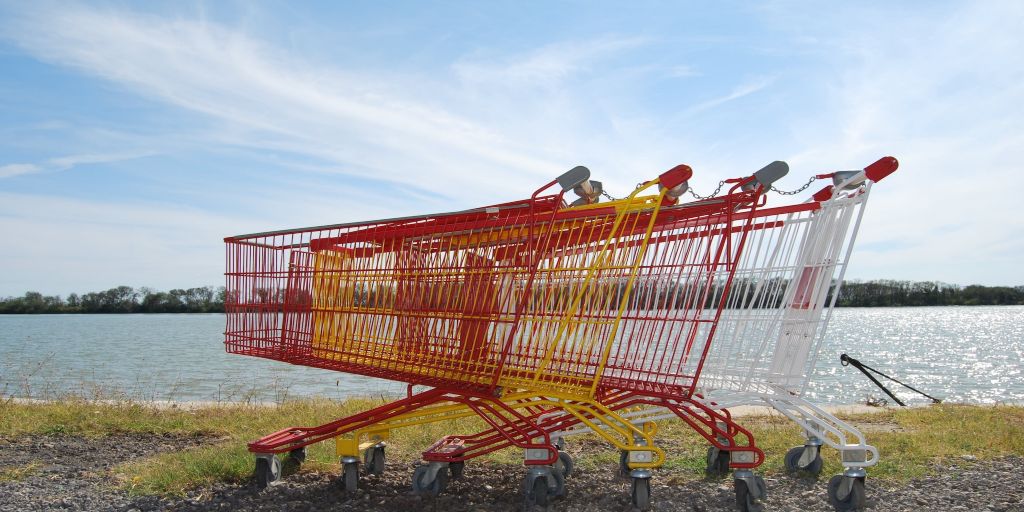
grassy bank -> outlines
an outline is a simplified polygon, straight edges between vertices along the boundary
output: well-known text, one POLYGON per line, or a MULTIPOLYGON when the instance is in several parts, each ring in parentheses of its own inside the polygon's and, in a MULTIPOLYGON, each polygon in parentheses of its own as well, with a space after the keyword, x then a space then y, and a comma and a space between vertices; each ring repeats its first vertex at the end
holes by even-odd
MULTIPOLYGON (((0 402, 0 437, 11 438, 28 435, 72 435, 98 437, 127 432, 159 434, 204 435, 211 441, 194 449, 160 455, 120 465, 115 471, 119 483, 135 493, 179 493, 194 487, 219 481, 240 482, 250 477, 254 465, 245 443, 286 426, 317 425, 374 406, 378 401, 353 399, 342 403, 324 400, 295 401, 276 407, 221 405, 186 410, 131 403, 114 404, 72 400, 38 404, 0 402)), ((904 480, 926 474, 935 464, 969 455, 981 460, 1011 455, 1024 455, 1024 407, 941 405, 917 408, 880 410, 874 413, 842 416, 865 432, 870 442, 882 451, 881 463, 870 471, 873 478, 904 480)), ((704 441, 678 422, 665 422, 657 436, 670 457, 666 466, 673 469, 672 478, 701 478, 706 447, 704 441)), ((751 429, 769 458, 761 470, 767 472, 780 471, 784 451, 801 442, 799 429, 779 415, 745 417, 741 423, 751 429)), ((474 420, 457 421, 395 431, 388 450, 392 460, 417 460, 421 450, 443 434, 475 432, 482 425, 474 420)), ((617 463, 617 453, 595 437, 570 438, 570 449, 582 469, 617 463)), ((338 472, 333 443, 323 443, 309 448, 308 461, 300 470, 338 472)), ((521 455, 517 450, 504 450, 488 457, 500 463, 519 464, 521 455)), ((825 476, 841 471, 835 452, 825 449, 825 476)))

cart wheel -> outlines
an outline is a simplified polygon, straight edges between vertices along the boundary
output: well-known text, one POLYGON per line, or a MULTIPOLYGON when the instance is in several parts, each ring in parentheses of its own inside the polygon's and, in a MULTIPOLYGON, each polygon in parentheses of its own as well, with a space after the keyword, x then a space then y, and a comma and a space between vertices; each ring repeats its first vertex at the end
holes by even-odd
POLYGON ((421 465, 416 468, 413 475, 413 490, 418 494, 426 494, 432 496, 438 496, 446 487, 448 478, 447 471, 436 471, 433 479, 429 481, 431 470, 429 465, 421 465))
POLYGON ((828 482, 828 493, 829 501, 836 510, 841 511, 851 511, 863 509, 866 505, 866 496, 864 478, 850 477, 842 475, 836 475, 828 482), (840 496, 840 492, 844 492, 844 479, 851 479, 849 490, 844 496, 840 496))
POLYGON ((625 477, 629 477, 631 470, 628 465, 629 457, 629 452, 626 450, 620 450, 619 467, 619 476, 625 477))
POLYGON ((527 490, 526 503, 526 507, 528 511, 534 507, 547 507, 550 501, 549 496, 549 489, 546 478, 542 476, 535 477, 527 490))
POLYGON ((707 476, 723 476, 728 474, 730 469, 730 453, 726 450, 722 450, 714 446, 708 448, 706 460, 707 461, 706 472, 707 476))
POLYGON ((574 467, 574 462, 570 454, 563 452, 559 452, 558 459, 554 464, 554 469, 558 471, 564 478, 568 478, 572 474, 574 467))
POLYGON ((650 509, 650 478, 632 478, 632 489, 631 500, 634 508, 642 511, 646 511, 650 509))
POLYGON ((259 489, 263 489, 274 483, 280 479, 282 472, 282 465, 280 459, 275 455, 268 457, 256 457, 255 476, 256 484, 259 489))
POLYGON ((464 471, 465 465, 465 461, 458 461, 449 463, 449 467, 450 475, 452 480, 457 480, 462 478, 464 471))
POLYGON ((365 470, 368 474, 379 475, 384 474, 386 459, 385 450, 383 446, 377 446, 366 449, 364 453, 365 470))
POLYGON ((565 481, 566 477, 564 473, 554 468, 551 474, 555 484, 553 495, 557 497, 564 497, 567 492, 565 481))
POLYGON ((766 487, 763 478, 759 476, 754 476, 754 485, 758 488, 754 489, 749 488, 747 480, 739 479, 734 480, 734 485, 736 496, 738 509, 742 512, 762 512, 764 508, 762 501, 766 494, 766 487))
POLYGON ((787 471, 791 473, 804 472, 817 476, 822 471, 823 462, 820 453, 820 448, 815 447, 815 457, 807 466, 801 466, 799 462, 803 454, 806 447, 802 446, 791 448, 786 454, 784 460, 784 464, 787 471))
POLYGON ((301 447, 291 450, 289 453, 289 459, 296 465, 301 465, 306 459, 306 447, 301 447))
POLYGON ((350 462, 348 463, 343 463, 342 474, 342 483, 344 488, 347 493, 355 493, 358 488, 359 473, 358 468, 358 463, 350 462))

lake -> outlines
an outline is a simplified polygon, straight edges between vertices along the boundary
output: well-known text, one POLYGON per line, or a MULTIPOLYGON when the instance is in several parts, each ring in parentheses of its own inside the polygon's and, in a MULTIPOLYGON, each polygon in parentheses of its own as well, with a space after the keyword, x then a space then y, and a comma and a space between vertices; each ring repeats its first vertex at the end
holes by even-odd
MULTIPOLYGON (((391 395, 405 393, 405 384, 297 366, 225 353, 222 343, 225 316, 218 314, 137 315, 0 315, 0 394, 47 399, 73 393, 90 397, 185 401, 273 401, 312 395, 332 397, 391 395)), ((975 403, 1024 402, 1024 306, 983 306, 973 307, 881 308, 840 308, 835 311, 808 397, 822 403, 839 404, 862 403, 867 396, 884 397, 856 368, 840 366, 839 355, 844 352, 881 371, 948 401, 975 403)), ((922 397, 898 389, 898 396, 911 403, 928 402, 922 397)))

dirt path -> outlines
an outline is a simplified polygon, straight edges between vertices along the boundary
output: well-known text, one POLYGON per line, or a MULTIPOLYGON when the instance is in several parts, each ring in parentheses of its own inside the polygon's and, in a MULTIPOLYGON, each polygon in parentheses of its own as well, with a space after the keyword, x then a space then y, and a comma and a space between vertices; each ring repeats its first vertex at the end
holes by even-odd
MULTIPOLYGON (((0 510, 196 511, 217 510, 299 511, 314 510, 403 511, 426 510, 449 511, 520 511, 523 467, 483 462, 467 464, 464 479, 451 482, 446 493, 434 499, 412 495, 409 483, 413 461, 389 461, 385 474, 379 477, 367 476, 360 481, 360 490, 350 497, 339 486, 335 475, 308 473, 293 475, 266 490, 260 492, 253 483, 237 485, 222 484, 194 491, 183 498, 131 497, 116 489, 109 470, 119 462, 160 452, 196 446, 213 440, 200 437, 121 435, 100 439, 65 436, 40 436, 0 441, 0 468, 7 476, 24 470, 22 477, 0 482, 0 510)), ((995 461, 963 462, 943 468, 935 475, 902 485, 868 478, 869 511, 1024 511, 1024 488, 1020 484, 1024 458, 1014 457, 995 461)), ((732 481, 695 479, 690 473, 661 470, 652 481, 653 510, 712 511, 735 511, 732 481)), ((587 471, 579 470, 567 481, 569 495, 550 506, 553 511, 629 510, 629 482, 616 476, 613 467, 587 471)), ((826 477, 817 480, 779 475, 766 478, 769 490, 765 510, 796 511, 831 511, 825 497, 826 477)))

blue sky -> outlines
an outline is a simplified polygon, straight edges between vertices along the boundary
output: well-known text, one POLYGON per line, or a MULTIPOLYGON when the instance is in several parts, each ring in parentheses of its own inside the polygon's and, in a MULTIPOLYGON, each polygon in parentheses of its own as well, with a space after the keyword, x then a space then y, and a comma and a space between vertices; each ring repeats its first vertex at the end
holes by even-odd
POLYGON ((787 160, 793 169, 780 187, 795 188, 816 172, 862 167, 887 154, 901 159, 901 169, 874 189, 848 277, 935 280, 961 284, 1023 284, 1024 217, 1018 207, 1024 155, 1024 2, 893 2, 639 3, 626 9, 594 2, 322 2, 66 3, 0 1, 0 295, 19 295, 27 290, 64 294, 127 285, 164 289, 223 283, 222 237, 246 232, 458 209, 522 197, 569 167, 586 164, 614 196, 680 162, 694 167, 693 188, 706 194, 723 178, 744 175, 775 159, 787 160))

